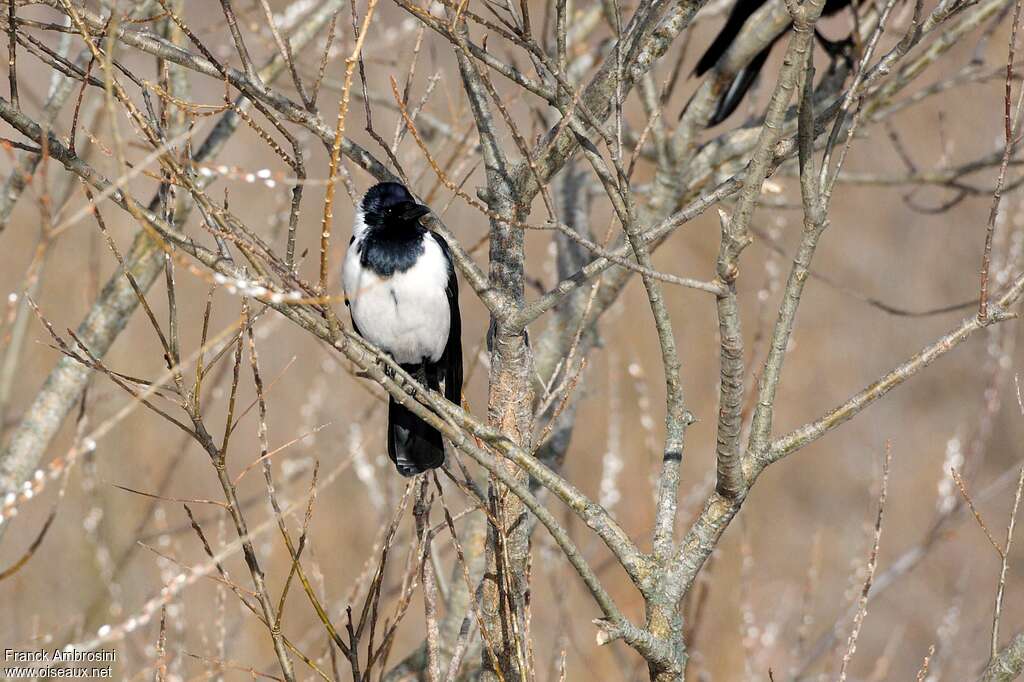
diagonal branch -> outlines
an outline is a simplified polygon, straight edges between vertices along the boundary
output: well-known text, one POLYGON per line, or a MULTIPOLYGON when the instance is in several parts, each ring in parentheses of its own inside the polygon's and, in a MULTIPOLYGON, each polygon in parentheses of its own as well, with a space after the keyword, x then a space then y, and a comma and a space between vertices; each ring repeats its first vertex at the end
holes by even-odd
MULTIPOLYGON (((62 357, 50 373, 19 425, 13 430, 5 448, 0 453, 0 490, 11 490, 31 475, 67 414, 79 399, 89 373, 72 360, 62 357)), ((103 357, 125 326, 138 305, 138 297, 121 272, 117 272, 107 283, 78 329, 79 335, 99 357, 103 357)), ((126 258, 125 271, 129 271, 142 290, 146 291, 163 268, 163 261, 156 243, 148 232, 140 229, 126 258)), ((235 112, 228 112, 221 118, 193 156, 196 162, 212 159, 220 151, 237 128, 240 118, 235 112)), ((330 0, 294 29, 292 40, 297 49, 310 42, 321 27, 329 21, 340 0, 330 0)), ((15 119, 26 125, 32 122, 6 101, 0 101, 1 116, 16 127, 15 119)), ((262 78, 269 83, 286 68, 283 59, 275 58, 262 69, 262 78)), ((159 197, 154 197, 148 208, 155 209, 159 204, 159 197)), ((39 128, 33 123, 35 134, 28 136, 41 140, 39 128)), ((176 46, 167 43, 167 52, 179 50, 176 46)), ((33 127, 29 126, 19 130, 25 133, 33 127)))

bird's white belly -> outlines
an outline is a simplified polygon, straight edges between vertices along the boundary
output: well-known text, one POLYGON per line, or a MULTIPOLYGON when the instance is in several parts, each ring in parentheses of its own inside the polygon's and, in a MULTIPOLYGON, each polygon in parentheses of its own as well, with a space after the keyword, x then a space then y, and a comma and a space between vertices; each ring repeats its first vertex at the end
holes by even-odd
POLYGON ((432 258, 423 259, 407 271, 383 278, 359 264, 356 249, 351 249, 345 264, 343 279, 353 321, 364 338, 388 353, 399 363, 410 364, 427 360, 435 362, 441 358, 447 343, 451 322, 446 290, 448 274, 446 264, 439 269, 432 258))

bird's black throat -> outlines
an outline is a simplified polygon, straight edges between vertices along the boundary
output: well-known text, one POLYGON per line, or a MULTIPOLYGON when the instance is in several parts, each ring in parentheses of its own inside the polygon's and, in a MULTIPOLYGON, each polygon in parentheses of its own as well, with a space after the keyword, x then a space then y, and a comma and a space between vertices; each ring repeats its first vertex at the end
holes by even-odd
POLYGON ((404 221, 370 228, 358 246, 360 255, 360 265, 369 269, 379 276, 385 278, 390 277, 396 273, 402 273, 413 267, 424 252, 423 240, 427 230, 417 223, 404 221))

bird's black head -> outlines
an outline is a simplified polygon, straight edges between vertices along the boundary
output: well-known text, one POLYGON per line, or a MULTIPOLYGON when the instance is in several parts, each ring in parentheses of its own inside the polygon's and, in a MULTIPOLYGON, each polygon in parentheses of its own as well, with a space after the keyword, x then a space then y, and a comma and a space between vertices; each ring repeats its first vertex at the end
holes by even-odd
POLYGON ((360 240, 356 246, 359 251, 361 264, 382 276, 389 277, 396 271, 403 272, 414 265, 424 250, 423 239, 428 230, 419 223, 420 218, 431 211, 416 201, 406 187, 399 183, 385 182, 371 187, 364 195, 353 231, 353 241, 360 240))
POLYGON ((368 190, 364 196, 361 205, 364 223, 369 227, 380 227, 394 229, 418 226, 420 218, 430 212, 429 208, 418 203, 403 184, 391 182, 384 182, 375 185, 368 190))

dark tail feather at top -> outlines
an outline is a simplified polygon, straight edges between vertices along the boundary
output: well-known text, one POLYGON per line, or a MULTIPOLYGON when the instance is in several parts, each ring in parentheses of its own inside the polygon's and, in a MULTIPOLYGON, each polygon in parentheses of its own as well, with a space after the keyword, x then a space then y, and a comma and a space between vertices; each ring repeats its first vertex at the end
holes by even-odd
POLYGON ((734 112, 758 76, 770 53, 771 45, 760 53, 746 66, 740 69, 718 101, 714 112, 708 122, 708 127, 714 126, 722 122, 734 112))
MULTIPOLYGON (((410 477, 441 466, 445 459, 444 447, 441 433, 391 397, 389 401, 387 446, 389 456, 402 476, 410 477)), ((426 382, 429 388, 436 390, 441 387, 435 373, 426 382)))
POLYGON ((737 36, 743 24, 749 13, 743 11, 742 3, 737 3, 727 22, 719 32, 715 39, 701 57, 694 69, 693 75, 702 76, 712 68, 725 53, 737 36))

